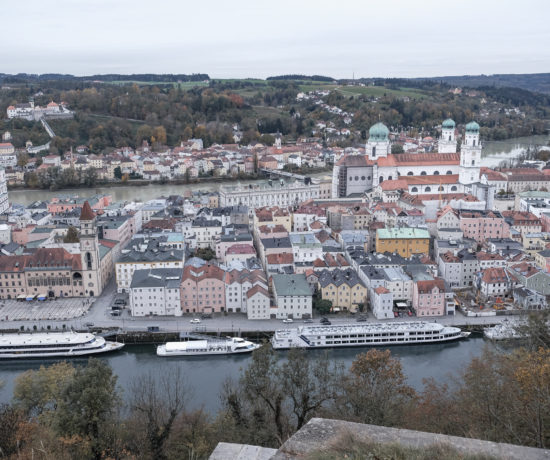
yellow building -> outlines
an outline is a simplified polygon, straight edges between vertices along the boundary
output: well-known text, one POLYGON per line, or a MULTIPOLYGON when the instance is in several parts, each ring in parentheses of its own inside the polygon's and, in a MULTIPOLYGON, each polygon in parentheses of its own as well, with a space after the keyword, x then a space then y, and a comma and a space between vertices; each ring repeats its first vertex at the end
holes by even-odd
POLYGON ((365 304, 367 295, 367 288, 359 278, 355 270, 351 269, 342 270, 340 269, 324 270, 318 273, 318 282, 319 292, 323 300, 330 300, 332 303, 333 311, 346 310, 354 312, 358 310, 359 304, 365 304))
POLYGON ((404 228, 378 229, 376 233, 376 252, 381 253, 387 252, 392 253, 397 253, 403 257, 408 258, 415 254, 429 254, 430 236, 428 231, 424 229, 403 227, 404 228))

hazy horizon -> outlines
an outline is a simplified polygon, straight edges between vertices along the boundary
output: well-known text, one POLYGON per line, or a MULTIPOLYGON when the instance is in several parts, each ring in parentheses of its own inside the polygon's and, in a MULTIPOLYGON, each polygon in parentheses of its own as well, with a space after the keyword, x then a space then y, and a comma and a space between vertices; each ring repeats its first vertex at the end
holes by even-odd
POLYGON ((212 78, 259 78, 290 73, 327 75, 335 78, 406 77, 426 77, 515 73, 544 73, 550 71, 550 54, 547 50, 550 34, 547 24, 550 2, 543 0, 527 0, 519 7, 517 2, 503 1, 497 5, 487 0, 465 0, 449 3, 433 0, 412 1, 396 0, 377 3, 347 0, 325 5, 309 0, 298 2, 283 0, 268 6, 253 0, 192 3, 168 0, 157 0, 154 4, 141 0, 59 0, 53 5, 37 0, 20 0, 4 10, 3 22, 15 31, 0 53, 0 71, 4 73, 62 73, 74 75, 152 73, 207 73, 212 78))

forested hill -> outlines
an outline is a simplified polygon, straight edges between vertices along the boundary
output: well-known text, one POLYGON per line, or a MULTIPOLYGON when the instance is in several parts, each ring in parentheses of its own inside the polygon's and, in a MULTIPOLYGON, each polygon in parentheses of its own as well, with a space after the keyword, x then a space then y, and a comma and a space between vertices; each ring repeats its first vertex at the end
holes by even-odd
POLYGON ((101 81, 105 82, 132 81, 158 83, 170 83, 183 82, 204 81, 211 80, 208 74, 110 74, 100 74, 85 76, 76 76, 69 74, 34 74, 20 73, 16 75, 0 73, 0 82, 5 83, 28 83, 50 81, 56 80, 81 81, 101 81))
POLYGON ((535 74, 504 74, 482 75, 447 76, 443 77, 417 78, 412 80, 420 81, 425 80, 441 82, 454 86, 461 87, 486 87, 490 86, 501 87, 510 87, 519 88, 535 92, 550 94, 550 73, 539 73, 535 74))

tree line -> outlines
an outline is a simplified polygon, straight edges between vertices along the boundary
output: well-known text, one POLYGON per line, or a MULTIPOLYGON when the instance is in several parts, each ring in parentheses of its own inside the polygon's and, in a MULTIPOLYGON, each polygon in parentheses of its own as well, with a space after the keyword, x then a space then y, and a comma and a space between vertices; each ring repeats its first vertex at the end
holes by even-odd
POLYGON ((217 414, 211 416, 201 409, 191 409, 192 394, 185 378, 177 367, 165 367, 155 374, 147 373, 139 376, 124 392, 117 383, 117 377, 105 361, 91 358, 85 366, 76 366, 63 362, 23 373, 17 378, 12 403, 0 406, 0 457, 16 459, 153 459, 206 458, 220 441, 278 447, 315 416, 483 439, 544 448, 550 447, 550 338, 545 315, 530 320, 526 327, 530 337, 523 347, 507 352, 487 348, 448 384, 426 379, 422 390, 416 390, 408 384, 399 360, 387 350, 372 349, 358 355, 348 370, 335 363, 327 353, 313 358, 301 349, 291 349, 284 360, 268 345, 254 352, 250 363, 236 380, 226 380, 220 395, 221 408, 217 414))

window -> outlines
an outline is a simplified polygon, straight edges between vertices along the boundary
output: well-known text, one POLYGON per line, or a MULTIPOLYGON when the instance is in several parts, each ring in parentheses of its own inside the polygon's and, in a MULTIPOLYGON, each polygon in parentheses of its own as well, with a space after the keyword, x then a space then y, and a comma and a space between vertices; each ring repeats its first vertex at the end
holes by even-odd
POLYGON ((422 171, 421 174, 421 176, 423 176, 427 175, 426 171, 422 171))
POLYGON ((411 192, 415 193, 418 192, 418 188, 416 187, 412 187, 411 192))
POLYGON ((431 187, 427 186, 426 188, 425 186, 425 192, 431 192, 431 187))

